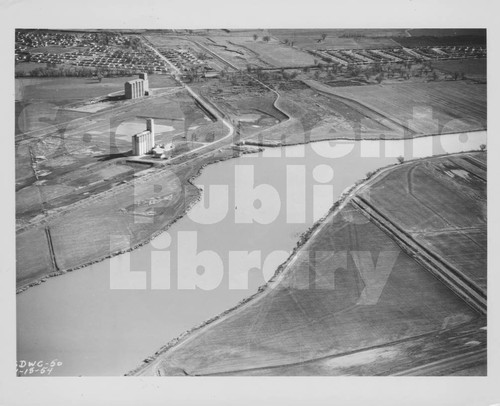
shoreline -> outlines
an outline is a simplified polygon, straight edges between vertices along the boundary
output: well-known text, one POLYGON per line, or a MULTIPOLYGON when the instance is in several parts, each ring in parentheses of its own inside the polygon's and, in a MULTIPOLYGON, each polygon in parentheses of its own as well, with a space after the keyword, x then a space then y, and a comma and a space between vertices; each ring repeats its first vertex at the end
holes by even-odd
MULTIPOLYGON (((16 288, 16 294, 19 294, 35 286, 37 286, 45 282, 50 278, 63 275, 69 272, 76 271, 125 253, 133 251, 147 244, 159 235, 167 230, 175 223, 187 214, 187 213, 201 198, 201 191, 193 182, 201 173, 204 168, 209 165, 235 158, 234 154, 207 162, 201 165, 198 171, 186 180, 186 185, 193 185, 197 190, 197 195, 184 211, 169 222, 159 230, 154 232, 145 239, 133 245, 127 249, 118 250, 102 257, 97 258, 72 267, 57 271, 53 271, 39 277, 34 280, 16 288)), ((250 144, 246 143, 240 146, 247 146, 258 148, 258 151, 241 151, 241 154, 248 154, 261 152, 265 148, 281 148, 302 145, 306 145, 317 142, 334 141, 340 140, 357 142, 362 141, 399 141, 410 140, 414 138, 430 137, 451 134, 456 134, 474 132, 487 131, 487 129, 480 129, 471 131, 465 131, 457 133, 453 133, 424 134, 407 138, 364 138, 362 137, 358 139, 344 138, 310 140, 300 143, 283 144, 283 143, 272 145, 262 143, 250 144)), ((367 180, 367 178, 358 180, 358 182, 367 180)), ((379 171, 377 170, 371 175, 375 175, 379 171)), ((343 197, 341 195, 336 203, 343 197)), ((301 233, 299 240, 303 237, 301 233)), ((425 159, 427 158, 416 158, 418 159, 425 159)), ((412 162, 413 160, 404 162, 412 162)), ((435 155, 436 157, 441 155, 435 155)))
POLYGON ((326 224, 326 220, 330 217, 335 215, 355 196, 359 189, 366 187, 378 177, 402 165, 408 165, 431 158, 436 158, 478 152, 483 150, 471 150, 462 152, 439 154, 429 157, 417 158, 399 163, 398 162, 381 167, 369 173, 344 190, 325 215, 318 220, 306 230, 298 236, 298 240, 295 246, 286 260, 278 266, 273 275, 266 283, 260 286, 255 293, 241 300, 234 306, 212 317, 185 331, 165 344, 152 355, 144 359, 142 363, 135 368, 125 373, 124 376, 138 376, 150 366, 151 362, 157 361, 160 356, 164 354, 176 345, 184 343, 205 327, 221 321, 227 316, 232 315, 236 312, 243 309, 247 304, 255 299, 260 299, 266 295, 269 291, 278 285, 282 278, 286 273, 285 271, 294 260, 303 247, 311 240, 320 228, 322 224, 326 224))
MULTIPOLYGON (((118 250, 109 254, 73 267, 58 271, 51 272, 36 279, 16 289, 16 294, 19 294, 27 290, 32 287, 37 286, 45 282, 50 278, 66 274, 66 273, 76 271, 125 253, 131 252, 149 243, 155 238, 164 232, 165 232, 174 224, 186 215, 190 211, 192 207, 200 201, 202 190, 193 181, 200 176, 204 168, 212 164, 225 161, 235 157, 231 155, 207 162, 200 166, 199 170, 186 180, 186 185, 190 185, 196 188, 196 196, 189 204, 184 211, 174 218, 163 227, 149 235, 147 238, 133 245, 127 249, 118 250)), ((241 155, 246 154, 257 153, 263 150, 263 148, 258 148, 258 150, 239 151, 241 155)))
POLYGON ((386 137, 382 138, 370 137, 363 137, 355 138, 342 136, 333 138, 321 138, 313 140, 309 140, 302 142, 282 143, 284 142, 278 141, 268 140, 268 142, 255 141, 250 138, 241 142, 244 142, 243 146, 247 145, 251 146, 268 148, 289 147, 302 145, 306 145, 317 142, 349 141, 355 142, 364 141, 402 141, 428 137, 442 136, 454 134, 463 134, 481 132, 486 132, 488 128, 479 128, 465 131, 455 131, 435 133, 425 133, 412 135, 411 137, 386 137))

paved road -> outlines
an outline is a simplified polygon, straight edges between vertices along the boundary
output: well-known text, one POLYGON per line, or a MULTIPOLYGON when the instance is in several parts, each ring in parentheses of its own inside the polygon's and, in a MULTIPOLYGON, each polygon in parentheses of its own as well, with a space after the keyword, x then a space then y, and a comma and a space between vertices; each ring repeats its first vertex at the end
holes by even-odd
POLYGON ((222 122, 224 126, 228 128, 228 133, 222 138, 206 145, 204 145, 170 159, 168 163, 173 163, 186 155, 206 149, 222 143, 232 137, 234 133, 234 127, 231 122, 227 120, 215 109, 210 105, 188 85, 182 81, 179 69, 167 58, 163 55, 152 45, 146 39, 145 45, 153 51, 171 67, 175 73, 174 77, 179 84, 198 102, 214 115, 217 119, 222 122))
POLYGON ((214 57, 220 60, 228 66, 233 69, 242 72, 245 76, 254 81, 275 94, 276 95, 276 99, 274 103, 274 107, 280 111, 285 115, 290 118, 290 115, 277 106, 278 101, 281 95, 278 91, 271 87, 267 85, 253 76, 248 74, 244 71, 240 71, 238 67, 237 67, 226 59, 219 55, 214 52, 204 45, 194 40, 187 38, 182 38, 185 40, 190 41, 214 57))

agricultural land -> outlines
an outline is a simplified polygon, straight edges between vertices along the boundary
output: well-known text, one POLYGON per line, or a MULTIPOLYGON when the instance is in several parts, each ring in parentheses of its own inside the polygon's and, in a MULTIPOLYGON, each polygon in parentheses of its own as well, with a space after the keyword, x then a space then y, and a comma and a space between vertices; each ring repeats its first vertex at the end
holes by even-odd
MULTIPOLYGON (((487 130, 487 55, 485 30, 369 30, 203 29, 177 30, 21 30, 16 31, 15 159, 16 169, 16 289, 18 293, 60 275, 141 246, 176 222, 200 199, 200 191, 192 182, 205 166, 267 147, 278 147, 326 140, 399 139, 487 130), (157 146, 171 145, 168 157, 133 153, 132 136, 145 130, 147 119, 154 119, 157 146), (127 98, 123 85, 140 75, 148 74, 150 91, 136 98, 127 98), (126 239, 109 244, 111 235, 128 235, 126 239)), ((480 375, 486 374, 486 291, 487 287, 486 144, 481 150, 411 161, 370 174, 301 239, 293 255, 277 271, 271 281, 245 303, 163 347, 130 374, 147 375, 480 375), (359 273, 360 263, 381 263, 375 279, 359 273), (321 252, 348 252, 347 257, 323 258, 321 252)))
POLYGON ((442 363, 439 374, 465 374, 485 363, 486 321, 480 312, 485 310, 485 247, 486 227, 485 206, 484 153, 471 153, 411 162, 382 171, 360 187, 321 223, 304 245, 285 263, 266 289, 244 305, 182 339, 135 373, 167 375, 389 375, 417 371, 421 374, 435 375, 434 361, 442 363), (358 273, 363 261, 382 263, 381 269, 372 275, 358 273), (390 190, 403 196, 399 201, 390 190), (443 193, 436 193, 436 182, 443 193))

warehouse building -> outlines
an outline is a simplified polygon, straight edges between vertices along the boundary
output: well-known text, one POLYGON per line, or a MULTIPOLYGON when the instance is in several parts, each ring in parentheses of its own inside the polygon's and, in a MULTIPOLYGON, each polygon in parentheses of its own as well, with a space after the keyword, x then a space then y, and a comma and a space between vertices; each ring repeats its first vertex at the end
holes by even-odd
POLYGON ((144 155, 150 152, 155 146, 155 141, 154 120, 150 118, 146 120, 146 130, 132 136, 132 154, 135 156, 139 156, 144 155))
POLYGON ((133 80, 126 82, 124 86, 125 90, 125 99, 133 99, 142 97, 150 94, 148 77, 147 73, 140 73, 138 79, 133 80))

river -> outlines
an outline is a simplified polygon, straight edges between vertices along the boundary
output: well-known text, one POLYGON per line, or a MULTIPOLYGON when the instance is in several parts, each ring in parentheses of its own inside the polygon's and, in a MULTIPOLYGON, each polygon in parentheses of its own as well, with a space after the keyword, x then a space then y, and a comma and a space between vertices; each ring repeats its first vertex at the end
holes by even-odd
POLYGON ((124 374, 179 334, 235 305, 242 299, 252 294, 267 280, 296 244, 298 236, 328 211, 344 190, 373 170, 397 162, 398 155, 407 159, 478 149, 480 144, 486 144, 486 131, 463 134, 452 134, 404 140, 379 142, 371 140, 319 142, 307 145, 268 149, 258 154, 252 154, 207 166, 195 183, 204 188, 204 199, 165 233, 137 250, 49 280, 17 295, 17 360, 49 362, 56 359, 62 364, 51 371, 51 376, 99 376, 124 374))

